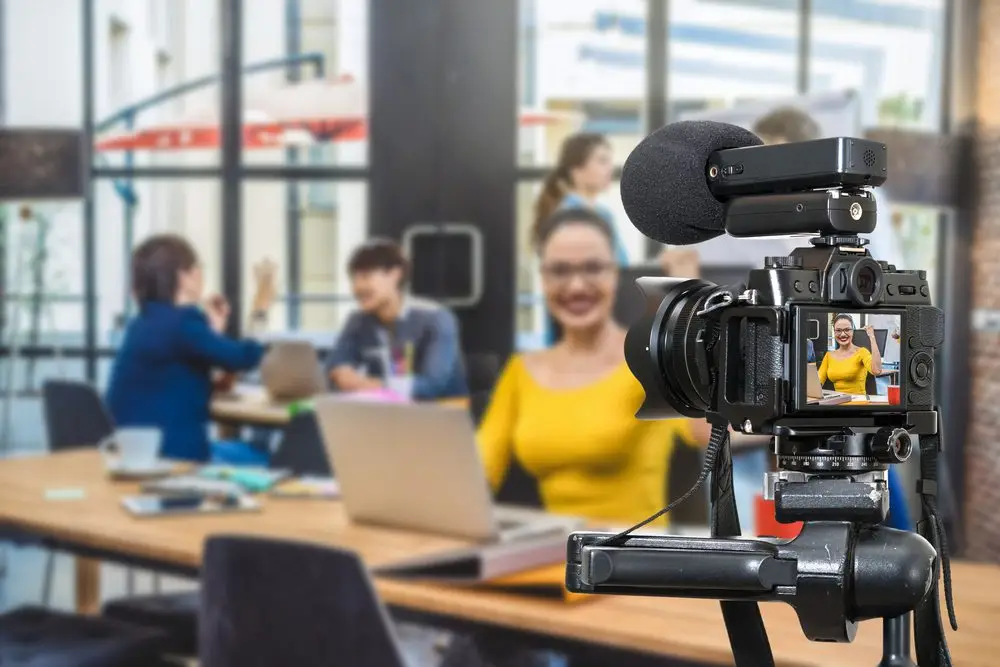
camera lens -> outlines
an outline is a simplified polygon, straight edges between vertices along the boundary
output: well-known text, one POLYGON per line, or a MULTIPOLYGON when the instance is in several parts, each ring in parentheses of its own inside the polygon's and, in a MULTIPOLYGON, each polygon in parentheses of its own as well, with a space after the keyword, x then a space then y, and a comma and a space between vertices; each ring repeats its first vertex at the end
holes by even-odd
POLYGON ((708 361, 698 340, 703 331, 703 320, 696 316, 708 298, 718 287, 714 284, 699 280, 668 278, 640 278, 636 283, 646 299, 646 314, 628 330, 625 345, 625 356, 630 370, 644 388, 646 399, 637 416, 652 419, 661 419, 682 416, 697 418, 703 416, 710 403, 707 383, 708 361))

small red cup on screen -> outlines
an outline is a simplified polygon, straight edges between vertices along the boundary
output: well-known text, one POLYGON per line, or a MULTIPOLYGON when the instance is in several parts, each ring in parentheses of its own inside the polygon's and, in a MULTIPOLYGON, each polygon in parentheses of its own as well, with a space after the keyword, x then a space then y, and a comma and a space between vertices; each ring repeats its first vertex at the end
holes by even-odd
POLYGON ((890 384, 887 391, 889 404, 894 405, 900 405, 900 385, 894 385, 890 384))

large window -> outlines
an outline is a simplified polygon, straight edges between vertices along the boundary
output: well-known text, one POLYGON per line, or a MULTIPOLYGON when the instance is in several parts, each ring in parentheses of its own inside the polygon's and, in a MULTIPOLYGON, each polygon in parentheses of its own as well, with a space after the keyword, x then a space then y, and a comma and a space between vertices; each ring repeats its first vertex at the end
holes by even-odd
POLYGON ((244 162, 250 165, 288 164, 310 166, 359 166, 367 164, 368 52, 368 0, 287 0, 266 2, 244 2, 243 64, 247 72, 256 72, 245 80, 243 91, 245 145, 244 162))
POLYGON ((561 142, 570 133, 578 131, 603 133, 609 138, 619 165, 644 134, 645 76, 645 32, 646 0, 611 2, 607 0, 522 0, 520 7, 520 56, 519 163, 524 166, 550 165, 556 160, 561 142))
POLYGON ((243 220, 245 229, 253 232, 244 234, 243 304, 248 308, 254 289, 253 269, 255 264, 269 259, 278 263, 278 287, 281 298, 270 318, 274 328, 281 330, 301 330, 315 336, 325 345, 330 345, 354 304, 350 293, 346 269, 349 256, 367 237, 367 184, 361 180, 308 181, 254 180, 243 184, 243 220))
POLYGON ((851 89, 858 91, 862 102, 862 122, 867 127, 903 126, 935 131, 940 128, 942 65, 944 51, 945 5, 944 0, 911 0, 890 3, 876 2, 845 2, 841 0, 813 0, 810 30, 812 37, 809 66, 810 90, 822 91, 851 89))
POLYGON ((798 91, 799 44, 797 0, 671 0, 669 7, 667 92, 673 121, 687 111, 725 107, 745 100, 765 100, 795 95, 798 91))

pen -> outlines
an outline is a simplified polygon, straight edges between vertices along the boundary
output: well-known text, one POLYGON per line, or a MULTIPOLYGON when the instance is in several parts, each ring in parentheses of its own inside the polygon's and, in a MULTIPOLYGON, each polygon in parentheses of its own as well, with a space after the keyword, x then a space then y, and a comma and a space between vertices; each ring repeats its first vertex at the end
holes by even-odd
POLYGON ((404 375, 413 375, 413 342, 406 342, 404 349, 404 375))

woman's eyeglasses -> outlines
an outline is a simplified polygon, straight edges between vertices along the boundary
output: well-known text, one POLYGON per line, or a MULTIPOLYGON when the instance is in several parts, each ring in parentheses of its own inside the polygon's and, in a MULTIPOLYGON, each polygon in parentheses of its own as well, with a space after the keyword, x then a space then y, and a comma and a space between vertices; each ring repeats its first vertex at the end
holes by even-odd
POLYGON ((835 334, 840 335, 845 335, 850 334, 854 331, 853 330, 852 328, 841 329, 843 328, 837 328, 835 329, 834 330, 835 334))
POLYGON ((613 263, 592 261, 579 264, 574 264, 558 262, 549 264, 543 264, 541 268, 542 275, 548 280, 559 283, 569 283, 576 275, 588 282, 598 282, 606 278, 615 266, 613 263))

